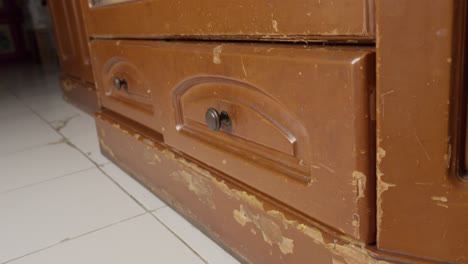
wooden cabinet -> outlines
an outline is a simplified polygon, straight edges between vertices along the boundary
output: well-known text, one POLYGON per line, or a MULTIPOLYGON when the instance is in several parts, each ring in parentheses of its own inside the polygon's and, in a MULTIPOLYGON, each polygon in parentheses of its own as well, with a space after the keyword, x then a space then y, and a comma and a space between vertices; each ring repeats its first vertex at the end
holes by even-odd
MULTIPOLYGON (((172 1, 158 0, 120 1, 81 1, 87 32, 90 38, 92 64, 103 106, 96 119, 102 152, 243 261, 261 263, 439 263, 468 263, 468 187, 466 177, 466 19, 468 12, 466 1, 383 0, 287 1, 172 1)), ((81 58, 71 40, 63 42, 65 58, 81 58)))
POLYGON ((82 7, 80 1, 53 0, 48 1, 50 13, 52 17, 60 64, 62 72, 62 85, 64 98, 75 104, 86 111, 91 112, 98 110, 98 101, 95 89, 94 80, 89 51, 88 42, 88 38, 84 23, 82 7))

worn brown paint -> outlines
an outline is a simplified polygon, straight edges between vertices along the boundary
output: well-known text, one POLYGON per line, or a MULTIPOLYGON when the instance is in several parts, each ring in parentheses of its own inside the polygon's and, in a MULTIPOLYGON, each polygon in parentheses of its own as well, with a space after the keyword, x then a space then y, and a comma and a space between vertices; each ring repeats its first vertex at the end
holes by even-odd
POLYGON ((94 84, 69 76, 62 74, 60 80, 63 96, 64 99, 74 105, 86 112, 92 115, 99 110, 99 101, 97 95, 96 89, 94 84))
POLYGON ((436 262, 381 252, 372 246, 367 246, 294 211, 244 184, 185 155, 163 143, 162 135, 108 110, 104 110, 96 115, 96 122, 101 150, 106 156, 134 177, 214 240, 244 263, 346 263, 350 264, 387 263, 436 263, 436 262))
POLYGON ((306 258, 318 263, 386 263, 372 257, 363 244, 344 237, 335 232, 292 212, 286 207, 280 206, 269 198, 224 174, 213 170, 180 153, 161 142, 162 136, 121 117, 106 111, 97 115, 96 119, 101 148, 104 154, 144 184, 159 196, 241 260, 250 263, 302 263, 306 258))
POLYGON ((53 23, 54 33, 58 51, 58 54, 62 76, 61 82, 64 98, 85 111, 92 113, 98 110, 99 101, 96 93, 88 43, 88 36, 85 27, 81 2, 87 2, 87 0, 78 0, 74 1, 62 0, 49 0, 48 4, 53 23))
MULTIPOLYGON (((296 1, 224 1, 221 8, 218 1, 206 0, 192 2, 156 0, 132 1, 106 6, 89 6, 89 0, 82 0, 81 6, 92 44, 92 61, 99 91, 105 110, 97 118, 101 149, 108 156, 237 257, 248 263, 378 263, 382 261, 405 263, 468 262, 468 187, 462 178, 466 173, 466 118, 465 59, 466 1, 444 0, 424 1, 376 0, 377 9, 374 14, 374 0, 296 1), (231 123, 215 133, 207 129, 203 113, 210 107, 229 113, 231 123), (292 44, 293 42, 349 42, 355 46, 337 47, 292 44), (125 79, 127 89, 113 89, 114 76, 125 79), (262 44, 258 41, 287 42, 287 44, 262 44), (231 43, 227 40, 249 41, 249 44, 231 43), (377 55, 376 68, 373 61, 374 51, 377 55), (377 88, 373 89, 377 72, 377 88), (378 47, 372 47, 376 37, 378 47)), ((73 48, 67 40, 63 54, 73 55, 73 48)))
POLYGON ((99 38, 111 38, 169 39, 174 38, 197 39, 225 39, 238 40, 242 39, 273 40, 294 40, 301 41, 320 40, 363 41, 372 42, 375 34, 374 24, 374 0, 320 0, 310 1, 306 0, 284 1, 250 0, 232 0, 220 2, 216 0, 184 1, 160 0, 147 0, 145 1, 130 1, 120 4, 91 7, 86 16, 89 34, 99 38))
POLYGON ((456 131, 451 129, 451 122, 457 119, 450 107, 462 98, 451 97, 454 89, 459 89, 460 67, 459 41, 463 30, 463 16, 465 1, 442 0, 432 1, 377 0, 377 117, 378 169, 377 226, 378 233, 377 244, 380 249, 410 255, 437 260, 461 263, 468 263, 468 184, 452 171, 453 159, 458 159, 457 155, 452 155, 454 147, 459 148, 457 141, 453 141, 456 131))
POLYGON ((370 156, 374 155, 370 147, 374 137, 370 129, 372 121, 369 104, 374 86, 374 59, 373 48, 320 48, 279 45, 216 44, 172 42, 113 41, 93 40, 91 46, 95 61, 95 68, 102 100, 104 106, 162 133, 168 144, 300 211, 361 241, 372 242, 375 237, 374 212, 374 177, 370 156), (210 131, 205 122, 205 113, 211 107, 220 112, 224 111, 230 115, 230 125, 217 132, 210 131), (128 79, 127 91, 115 90, 112 80, 117 76, 128 79), (147 103, 152 107, 147 111, 141 110, 147 103))
POLYGON ((154 66, 154 59, 144 47, 147 45, 140 45, 136 47, 129 47, 126 45, 121 45, 126 42, 118 40, 111 43, 113 45, 99 45, 100 42, 94 40, 91 44, 93 55, 93 68, 95 72, 96 79, 96 83, 101 102, 104 107, 111 109, 127 117, 151 128, 156 131, 161 132, 162 125, 160 117, 155 117, 155 109, 159 109, 159 105, 154 97, 159 95, 159 83, 161 82, 153 77, 156 70, 154 66), (114 82, 116 77, 126 84, 116 88, 114 82))

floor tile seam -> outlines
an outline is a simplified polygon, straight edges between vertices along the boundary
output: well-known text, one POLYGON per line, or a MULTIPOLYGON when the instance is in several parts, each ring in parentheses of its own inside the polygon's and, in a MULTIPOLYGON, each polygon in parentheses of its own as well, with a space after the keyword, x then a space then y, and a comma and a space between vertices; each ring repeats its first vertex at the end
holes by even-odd
POLYGON ((71 142, 70 141, 67 137, 59 131, 55 130, 55 128, 49 123, 38 113, 33 109, 28 106, 31 111, 50 127, 65 139, 66 143, 70 146, 78 151, 87 159, 102 173, 119 188, 126 194, 135 202, 146 212, 150 211, 128 191, 111 177, 111 176, 106 173, 98 163, 89 157, 86 153, 71 142))
POLYGON ((199 253, 190 245, 175 232, 175 230, 173 230, 168 226, 160 219, 154 213, 150 212, 151 215, 160 223, 171 233, 179 240, 196 255, 205 263, 208 264, 209 262, 199 253))
POLYGON ((3 191, 0 191, 0 196, 16 191, 24 189, 43 184, 44 183, 50 182, 66 177, 74 176, 76 174, 88 171, 96 168, 93 166, 89 166, 91 167, 84 168, 79 170, 64 174, 60 175, 47 179, 29 184, 18 187, 17 187, 3 191))
POLYGON ((64 138, 62 138, 58 140, 45 143, 44 144, 36 145, 18 150, 0 154, 0 157, 5 157, 20 153, 38 149, 44 147, 50 146, 51 145, 55 145, 63 143, 66 143, 66 139, 64 138))
POLYGON ((138 214, 112 223, 98 228, 69 238, 66 238, 58 242, 42 248, 36 250, 17 257, 13 258, 1 263, 2 264, 6 264, 34 254, 38 253, 57 246, 64 243, 68 243, 69 242, 77 239, 94 233, 105 229, 134 219, 149 213, 150 214, 149 212, 144 212, 139 214, 138 214))

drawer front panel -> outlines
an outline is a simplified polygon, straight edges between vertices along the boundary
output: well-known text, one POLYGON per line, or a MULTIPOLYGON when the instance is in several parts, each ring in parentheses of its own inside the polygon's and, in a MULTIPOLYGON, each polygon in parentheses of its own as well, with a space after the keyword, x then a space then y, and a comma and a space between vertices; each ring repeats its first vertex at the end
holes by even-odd
POLYGON ((373 49, 312 47, 277 45, 242 44, 219 44, 168 42, 154 42, 148 52, 154 64, 152 77, 158 84, 156 89, 161 93, 154 99, 161 108, 156 108, 157 115, 163 116, 164 136, 166 143, 208 165, 280 201, 310 217, 364 242, 373 242, 375 231, 374 223, 375 177, 372 169, 374 153, 374 132, 372 107, 375 65, 373 49))
POLYGON ((103 106, 131 119, 159 131, 161 126, 158 123, 158 119, 154 117, 154 106, 152 96, 150 76, 151 72, 149 59, 144 56, 140 56, 139 45, 120 45, 120 41, 91 41, 91 50, 98 91, 103 106))
POLYGON ((175 113, 175 126, 179 133, 188 135, 209 144, 226 150, 237 155, 246 157, 274 170, 282 172, 306 184, 310 183, 310 167, 304 162, 310 158, 309 141, 301 121, 277 101, 257 88, 241 81, 215 76, 211 77, 199 77, 191 78, 177 86, 173 93, 173 102, 175 113), (220 126, 219 131, 215 133, 207 127, 206 115, 209 110, 215 111, 218 115, 225 114, 229 120, 220 126))
MULTIPOLYGON (((375 67, 373 50, 369 48, 329 48, 293 45, 229 44, 209 43, 142 41, 120 41, 119 45, 125 57, 132 61, 149 85, 154 109, 154 119, 144 125, 158 128, 167 144, 253 188, 315 220, 366 243, 375 240, 374 212, 375 192, 375 176, 372 167, 374 154, 373 147, 374 138, 371 106, 375 67)), ((103 51, 111 48, 113 41, 100 40, 103 51)))
POLYGON ((293 39, 310 40, 355 40, 372 41, 375 35, 374 22, 374 0, 345 0, 323 1, 294 0, 290 1, 246 0, 235 0, 221 1, 211 0, 189 1, 157 0, 144 0, 142 1, 127 1, 120 4, 87 6, 86 18, 88 34, 97 37, 154 38, 195 38, 289 40, 293 39))

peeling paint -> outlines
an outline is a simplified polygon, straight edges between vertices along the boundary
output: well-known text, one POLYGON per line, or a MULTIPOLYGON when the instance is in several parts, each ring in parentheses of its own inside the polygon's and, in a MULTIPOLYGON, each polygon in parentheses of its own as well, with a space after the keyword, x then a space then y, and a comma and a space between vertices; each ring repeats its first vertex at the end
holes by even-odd
POLYGON ((99 141, 101 148, 112 157, 115 157, 113 152, 111 148, 107 145, 105 143, 101 137, 99 140, 99 141))
MULTIPOLYGON (((277 246, 281 253, 285 255, 290 254, 294 254, 294 238, 285 236, 284 232, 292 229, 312 239, 312 241, 328 250, 333 258, 333 263, 339 264, 376 263, 385 263, 387 262, 377 260, 371 257, 363 244, 346 237, 340 237, 329 243, 325 242, 322 233, 319 229, 297 221, 288 219, 281 211, 275 210, 266 211, 264 207, 264 203, 254 195, 242 190, 231 188, 224 181, 219 179, 206 170, 180 156, 168 149, 162 149, 161 152, 164 156, 177 162, 183 170, 173 172, 170 176, 175 180, 184 184, 191 192, 195 193, 200 201, 213 209, 217 208, 213 199, 213 192, 215 188, 230 197, 240 202, 239 209, 233 209, 233 219, 242 226, 248 228, 246 231, 255 234, 262 234, 263 240, 271 246, 277 246)), ((385 155, 384 150, 379 150, 378 158, 380 162, 385 155)), ((141 141, 145 142, 144 137, 141 141)), ((388 183, 386 189, 390 186, 388 183)), ((155 146, 152 142, 151 146, 155 146)))
MULTIPOLYGON (((371 257, 365 248, 365 245, 358 245, 358 242, 353 243, 338 244, 336 240, 331 243, 326 243, 321 232, 318 228, 308 226, 304 224, 300 224, 296 221, 286 219, 283 213, 276 211, 267 211, 268 215, 275 216, 275 218, 295 228, 302 233, 313 239, 316 244, 324 246, 334 257, 340 259, 344 261, 340 263, 355 264, 369 263, 376 264, 383 264, 388 262, 377 260, 371 257)), ((342 243, 345 241, 340 241, 342 243)))
POLYGON ((293 240, 288 238, 282 237, 282 241, 279 244, 280 251, 284 254, 292 254, 293 252, 294 245, 293 240))
POLYGON ((451 158, 452 153, 452 149, 451 144, 448 144, 447 152, 444 156, 444 159, 446 163, 446 167, 449 168, 450 168, 451 158))
POLYGON ((153 141, 146 138, 143 138, 142 142, 153 147, 155 146, 154 142, 153 141))
POLYGON ((444 203, 448 202, 448 199, 446 197, 442 196, 434 196, 430 198, 434 201, 444 202, 444 203))
POLYGON ((377 161, 376 165, 377 183, 377 220, 376 218, 377 226, 377 240, 379 240, 380 233, 382 220, 383 216, 382 201, 382 194, 387 191, 390 187, 394 187, 396 185, 384 182, 382 178, 384 174, 381 170, 381 163, 383 159, 386 155, 386 151, 383 148, 379 147, 377 149, 377 161))
POLYGON ((176 158, 174 153, 166 149, 165 148, 162 152, 165 156, 169 158, 177 161, 193 170, 198 173, 202 175, 207 179, 204 180, 209 180, 217 186, 221 191, 229 196, 234 198, 240 201, 242 201, 256 208, 263 210, 263 203, 253 195, 247 193, 247 192, 234 189, 230 189, 223 181, 219 181, 213 176, 212 176, 210 172, 197 166, 196 164, 189 162, 183 158, 180 157, 176 158))
POLYGON ((360 234, 359 235, 360 227, 360 216, 356 214, 353 214, 353 219, 351 223, 354 228, 354 235, 357 237, 361 237, 359 236, 360 234))
POLYGON ((293 253, 294 245, 294 241, 291 239, 283 236, 282 233, 281 227, 271 219, 262 215, 252 213, 241 204, 239 210, 233 210, 234 219, 240 224, 244 226, 248 223, 253 223, 262 234, 264 241, 270 245, 270 246, 277 245, 282 253, 286 255, 293 253))
POLYGON ((240 191, 235 189, 231 189, 231 193, 233 194, 233 197, 239 200, 241 200, 254 207, 263 210, 263 202, 262 202, 255 197, 254 195, 248 194, 248 193, 244 191, 240 191))
POLYGON ((278 22, 277 21, 273 19, 272 22, 272 26, 276 33, 277 31, 278 33, 278 22))
POLYGON ((364 198, 365 196, 366 184, 366 180, 367 178, 365 174, 361 172, 357 171, 355 171, 352 173, 353 181, 353 185, 356 186, 357 190, 356 191, 357 195, 357 199, 364 198))
POLYGON ((310 227, 306 225, 302 224, 298 224, 296 227, 297 229, 306 235, 311 238, 317 243, 322 244, 320 243, 324 243, 324 240, 321 232, 319 229, 310 227))
POLYGON ((181 182, 185 184, 189 190, 196 194, 199 200, 210 207, 212 209, 217 209, 212 199, 212 191, 211 187, 207 184, 203 178, 199 177, 195 177, 191 174, 183 170, 181 171, 175 171, 171 173, 171 177, 175 180, 181 182))
MULTIPOLYGON (((245 213, 245 211, 242 204, 241 206, 240 204, 240 210, 234 210, 233 212, 233 216, 236 221, 242 226, 244 226, 251 221, 245 213)), ((252 230, 254 230, 253 228, 252 230)))
POLYGON ((340 260, 336 259, 337 258, 332 258, 332 264, 346 264, 340 260))
POLYGON ((221 62, 221 60, 220 56, 222 52, 222 46, 220 45, 218 46, 216 46, 213 50, 213 63, 218 64, 222 63, 221 62))
POLYGON ((160 157, 149 148, 148 148, 144 151, 143 155, 145 162, 148 164, 156 165, 158 163, 162 163, 162 161, 160 157))
POLYGON ((154 154, 153 156, 154 160, 159 161, 157 162, 162 163, 162 161, 160 157, 158 156, 160 155, 154 154))
MULTIPOLYGON (((341 264, 345 263, 349 264, 366 263, 384 263, 386 262, 376 260, 369 256, 367 250, 357 242, 349 242, 346 237, 340 240, 336 239, 331 243, 326 243, 319 229, 294 220, 288 219, 281 211, 275 210, 266 211, 263 201, 258 198, 254 195, 243 190, 238 190, 230 187, 223 181, 213 175, 207 170, 177 155, 169 149, 161 149, 162 152, 152 152, 159 157, 158 153, 177 162, 182 169, 176 171, 170 175, 173 179, 184 184, 191 192, 195 193, 200 201, 215 210, 215 200, 213 200, 213 191, 218 190, 230 197, 240 202, 239 209, 233 211, 233 216, 236 222, 243 226, 246 226, 246 232, 250 232, 255 235, 258 233, 262 235, 263 240, 274 248, 279 249, 283 255, 294 254, 294 237, 285 234, 288 230, 299 231, 299 233, 293 233, 294 236, 302 234, 312 238, 313 242, 324 248, 330 252, 333 259, 333 263, 341 264)), ((195 212, 191 212, 183 205, 177 203, 174 199, 175 203, 170 203, 193 219, 197 218, 195 212)), ((155 146, 155 143, 148 139, 146 143, 150 146, 155 146)), ((161 196, 170 196, 166 193, 161 196)), ((143 136, 142 142, 146 142, 143 136)))
MULTIPOLYGON (((182 158, 176 158, 174 153, 168 150, 162 150, 166 156, 176 160, 192 169, 208 179, 221 191, 227 195, 244 203, 240 205, 239 209, 233 211, 233 219, 243 227, 250 223, 254 225, 257 229, 255 233, 260 232, 265 242, 271 245, 277 245, 280 250, 283 254, 292 254, 294 250, 294 241, 290 238, 284 237, 281 233, 289 228, 294 228, 303 234, 311 238, 317 244, 323 246, 339 259, 344 259, 345 263, 351 264, 364 263, 387 263, 385 262, 376 260, 371 257, 363 245, 356 241, 353 243, 344 241, 351 239, 340 240, 343 245, 335 243, 326 243, 320 230, 298 222, 294 220, 288 220, 283 213, 276 210, 265 211, 267 216, 253 213, 244 206, 247 205, 265 212, 263 203, 255 196, 244 191, 229 188, 224 181, 219 181, 207 171, 192 163, 182 158), (278 225, 270 217, 280 222, 283 226, 278 225)), ((191 176, 186 175, 181 177, 191 191, 198 193, 201 201, 208 204, 213 203, 211 195, 211 191, 200 189, 198 185, 193 183, 191 176)), ((199 182, 199 184, 208 185, 208 182, 199 182)))

